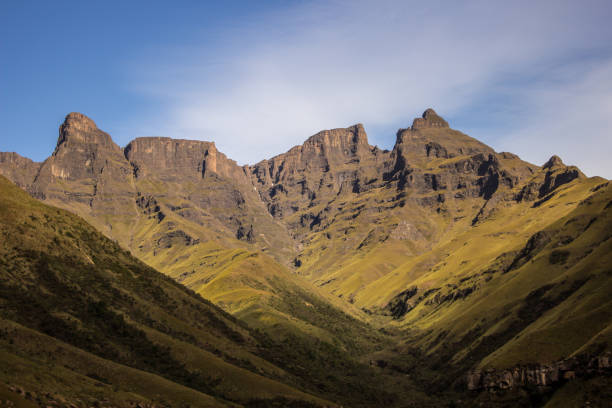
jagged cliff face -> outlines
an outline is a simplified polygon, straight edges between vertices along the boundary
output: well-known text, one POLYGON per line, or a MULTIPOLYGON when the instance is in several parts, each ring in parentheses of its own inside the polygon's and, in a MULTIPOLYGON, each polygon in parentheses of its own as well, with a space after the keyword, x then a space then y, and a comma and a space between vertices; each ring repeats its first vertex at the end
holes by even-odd
POLYGON ((131 183, 132 172, 129 163, 125 160, 121 148, 114 143, 108 134, 98 129, 93 121, 80 113, 70 113, 60 127, 57 145, 52 155, 40 165, 35 175, 27 184, 27 190, 35 197, 54 205, 72 210, 83 216, 106 234, 110 235, 115 221, 117 230, 126 229, 134 215, 134 193, 131 183))
POLYGON ((13 181, 18 186, 25 189, 29 189, 40 168, 40 163, 33 162, 31 159, 25 158, 14 152, 0 152, 0 175, 2 175, 13 181))
MULTIPOLYGON (((449 127, 446 121, 429 109, 408 128, 398 130, 396 144, 390 153, 369 145, 362 125, 322 132, 284 154, 250 167, 254 182, 272 215, 283 222, 300 245, 294 263, 297 272, 334 294, 365 307, 371 306, 374 299, 367 293, 369 285, 382 282, 387 274, 416 255, 427 253, 447 234, 462 230, 483 221, 499 208, 516 202, 518 192, 514 191, 540 172, 539 167, 525 162, 510 153, 498 153, 482 143, 449 127)), ((529 182, 538 187, 545 182, 538 178, 529 182)), ((389 293, 387 287, 379 293, 389 293)))
POLYGON ((230 179, 240 184, 244 184, 247 180, 243 169, 238 166, 235 161, 227 159, 225 155, 217 150, 214 143, 189 140, 179 140, 161 137, 140 137, 129 143, 124 150, 125 156, 134 168, 134 176, 138 179, 154 176, 164 179, 181 182, 187 179, 200 179, 204 177, 216 175, 230 179))
MULTIPOLYGON (((389 153, 369 144, 363 125, 320 132, 287 152, 251 166, 241 167, 217 150, 214 143, 164 138, 137 138, 122 150, 87 117, 71 113, 61 127, 56 152, 41 165, 11 154, 0 155, 0 171, 37 197, 78 213, 150 264, 255 324, 293 324, 283 299, 288 293, 284 283, 290 281, 293 288, 316 291, 359 318, 366 313, 381 319, 393 319, 420 334, 406 343, 456 363, 463 370, 480 363, 498 367, 514 365, 524 344, 521 335, 549 337, 557 327, 571 327, 571 321, 580 321, 583 328, 567 347, 539 348, 527 358, 556 361, 589 344, 601 344, 609 339, 609 317, 594 317, 581 302, 605 303, 600 292, 609 288, 609 238, 612 189, 603 178, 587 178, 575 167, 565 165, 556 155, 541 167, 525 162, 512 153, 500 152, 454 129, 430 108, 408 128, 398 130, 395 147, 389 153), (272 309, 260 309, 261 298, 273 305, 272 309), (580 292, 592 287, 606 288, 592 294, 580 292), (547 307, 538 309, 540 300, 547 307)), ((312 334, 312 327, 301 325, 298 329, 312 334)))
MULTIPOLYGON (((368 214, 374 210, 383 215, 374 219, 388 218, 388 207, 405 207, 407 203, 421 207, 419 211, 445 213, 464 210, 452 202, 468 199, 499 199, 504 191, 513 189, 537 172, 538 168, 509 153, 497 154, 489 147, 449 127, 447 122, 429 108, 410 128, 398 130, 395 148, 390 153, 369 145, 365 131, 361 124, 347 128, 322 131, 285 153, 251 166, 241 167, 217 150, 214 143, 156 137, 137 138, 122 149, 90 119, 79 113, 70 113, 60 128, 57 146, 51 157, 40 165, 13 153, 2 153, 0 170, 35 196, 62 206, 78 206, 79 212, 91 216, 97 225, 110 234, 111 224, 102 225, 100 220, 105 217, 129 225, 135 213, 157 213, 156 218, 162 219, 170 212, 179 212, 180 216, 202 226, 210 223, 211 218, 217 218, 216 229, 226 235, 254 242, 259 240, 270 249, 272 236, 280 234, 285 240, 291 233, 298 248, 311 232, 326 230, 355 197, 366 197, 360 205, 368 214), (378 204, 366 198, 374 189, 385 197, 378 204), (180 200, 193 201, 181 206, 180 200), (159 188, 158 183, 166 184, 165 188, 159 188), (332 203, 340 204, 335 210, 332 203)), ((524 185, 517 197, 508 196, 503 199, 533 200, 582 175, 578 169, 565 167, 557 157, 545 166, 546 173, 524 185)), ((287 249, 283 255, 276 254, 279 260, 286 260, 290 252, 299 256, 299 252, 287 249)), ((436 231, 426 233, 435 239, 436 231)), ((415 229, 412 237, 420 234, 415 229)))
POLYGON ((309 138, 305 143, 269 160, 265 160, 249 168, 252 181, 271 215, 285 224, 290 232, 299 244, 312 230, 320 230, 328 223, 334 212, 330 212, 330 203, 343 199, 349 200, 382 184, 384 168, 388 163, 389 153, 369 145, 363 125, 359 124, 348 128, 323 131, 309 138))
POLYGON ((257 187, 271 214, 278 218, 286 218, 294 213, 330 200, 337 195, 365 191, 368 185, 379 180, 381 171, 388 157, 388 154, 368 144, 367 136, 362 125, 358 124, 349 128, 323 131, 311 137, 301 146, 297 146, 286 153, 261 162, 251 167, 250 171, 254 183, 257 187))
POLYGON ((398 130, 396 143, 392 153, 393 173, 404 170, 408 167, 425 163, 433 159, 440 158, 446 159, 461 156, 472 156, 479 153, 486 155, 494 153, 493 149, 474 139, 450 128, 447 122, 439 116, 431 109, 427 109, 420 118, 416 118, 410 128, 398 130))
POLYGON ((245 170, 216 149, 214 143, 164 138, 138 138, 122 149, 114 143, 109 135, 98 128, 92 120, 81 114, 71 113, 60 127, 56 150, 43 164, 36 164, 15 154, 2 154, 2 172, 28 190, 33 196, 53 205, 75 212, 144 261, 211 298, 216 294, 222 297, 214 299, 220 303, 225 302, 226 310, 237 312, 239 308, 247 308, 252 304, 233 294, 236 290, 252 299, 258 294, 261 303, 249 311, 256 315, 277 315, 279 321, 290 320, 306 326, 310 325, 276 309, 287 306, 278 298, 292 291, 296 300, 306 295, 312 288, 303 288, 303 283, 294 281, 292 275, 266 253, 283 262, 289 262, 294 256, 294 244, 284 226, 274 220, 261 200, 245 170), (257 268, 266 270, 255 277, 250 276, 257 268))
POLYGON ((70 113, 60 127, 57 145, 52 155, 40 165, 13 153, 1 153, 1 171, 36 197, 58 206, 75 211, 107 234, 133 249, 157 251, 158 242, 168 242, 166 235, 186 237, 185 242, 205 241, 213 235, 229 241, 240 239, 262 247, 279 248, 275 253, 280 258, 289 257, 281 252, 287 247, 286 232, 273 221, 252 186, 245 170, 216 149, 214 143, 164 138, 138 138, 122 149, 112 141, 111 136, 100 130, 92 120, 79 113, 70 113), (145 228, 143 224, 154 219, 159 225, 168 216, 176 219, 159 226, 153 234, 152 245, 146 236, 135 241, 135 231, 145 228), (208 226, 206 232, 198 231, 197 226, 208 226), (257 232, 252 228, 254 224, 258 225, 257 232))
MULTIPOLYGON (((71 113, 66 118, 65 122, 60 126, 59 135, 56 148, 51 157, 44 162, 34 184, 34 190, 43 194, 49 193, 51 197, 54 190, 52 186, 60 180, 70 183, 86 185, 90 188, 83 200, 89 199, 97 194, 95 187, 97 182, 118 177, 120 181, 126 181, 131 174, 130 167, 123 156, 121 148, 112 141, 110 135, 98 129, 92 120, 79 113, 71 113)), ((61 195, 61 189, 57 191, 61 195)))
POLYGON ((391 155, 392 169, 387 175, 389 179, 397 181, 399 189, 411 189, 423 193, 439 191, 444 195, 444 199, 475 197, 481 197, 488 200, 501 189, 506 187, 511 189, 536 171, 537 167, 522 161, 517 156, 507 153, 497 154, 492 148, 458 131, 449 128, 448 123, 429 108, 422 117, 414 120, 412 127, 398 130, 396 143, 391 155))

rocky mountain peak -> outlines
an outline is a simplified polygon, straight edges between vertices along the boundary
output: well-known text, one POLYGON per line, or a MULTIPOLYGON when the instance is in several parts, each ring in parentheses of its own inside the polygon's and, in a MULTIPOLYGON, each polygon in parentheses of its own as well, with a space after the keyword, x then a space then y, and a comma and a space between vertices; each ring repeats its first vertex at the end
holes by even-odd
POLYGON ((309 150, 313 148, 318 149, 323 149, 327 151, 340 148, 355 153, 360 147, 369 147, 367 135, 363 126, 361 123, 345 128, 341 128, 321 131, 307 139, 303 145, 301 150, 309 150))
POLYGON ((119 148, 112 140, 108 134, 98 129, 94 121, 82 113, 72 112, 67 115, 64 121, 60 126, 59 131, 59 135, 56 150, 62 145, 73 142, 78 143, 93 144, 112 149, 118 150, 119 148))
POLYGON ((75 112, 70 112, 66 117, 62 126, 66 128, 73 128, 77 130, 88 131, 92 131, 98 129, 95 123, 92 119, 81 113, 75 112))
POLYGON ((423 113, 421 118, 414 119, 412 127, 398 129, 396 142, 391 157, 395 163, 392 167, 394 172, 410 163, 414 165, 425 160, 481 154, 485 157, 495 153, 493 149, 481 142, 449 127, 448 123, 433 110, 429 108, 423 113))
POLYGON ((559 156, 555 155, 553 155, 543 166, 544 169, 550 169, 554 167, 565 166, 565 165, 559 156))
POLYGON ((448 128, 449 124, 431 108, 429 108, 423 113, 421 118, 415 118, 412 125, 411 129, 414 130, 424 128, 448 128))
POLYGON ((542 167, 534 180, 524 186, 518 196, 518 201, 532 201, 538 199, 544 199, 536 204, 538 205, 547 200, 546 196, 561 186, 571 182, 576 179, 583 179, 587 177, 575 166, 568 166, 564 164, 560 157, 553 155, 542 167))

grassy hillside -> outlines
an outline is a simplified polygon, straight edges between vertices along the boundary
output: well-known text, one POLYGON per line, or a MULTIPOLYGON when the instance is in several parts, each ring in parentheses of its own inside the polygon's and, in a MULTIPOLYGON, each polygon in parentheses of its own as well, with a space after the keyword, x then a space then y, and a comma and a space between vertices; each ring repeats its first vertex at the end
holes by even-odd
MULTIPOLYGON (((301 335, 307 338, 314 337, 326 342, 341 344, 346 337, 343 331, 335 329, 343 326, 340 322, 348 318, 342 310, 343 306, 337 298, 329 296, 304 280, 296 277, 291 270, 264 251, 260 251, 232 237, 216 222, 204 225, 169 209, 172 199, 167 196, 157 201, 158 213, 163 212, 163 217, 155 216, 139 217, 130 240, 133 253, 146 263, 153 266, 254 327, 269 331, 276 336, 301 335), (328 307, 327 317, 317 322, 312 318, 320 313, 312 305, 330 303, 335 307, 328 307), (311 313, 294 314, 294 301, 310 309, 311 313), (329 331, 330 326, 340 337, 329 331)), ((359 321, 353 319, 353 326, 365 327, 359 321)), ((183 201, 180 211, 185 211, 189 205, 183 201)), ((356 309, 347 311, 359 317, 360 312, 356 309)), ((362 341, 364 347, 371 342, 362 341)), ((170 189, 175 194, 178 188, 170 189)), ((351 338, 362 339, 362 335, 351 338)), ((213 183, 220 183, 216 178, 213 183)))
POLYGON ((29 392, 29 400, 82 402, 121 406, 140 400, 162 406, 274 406, 334 406, 334 401, 351 406, 368 406, 379 403, 398 405, 405 394, 427 404, 428 397, 420 393, 408 379, 398 380, 382 374, 355 358, 389 344, 390 339, 342 312, 320 297, 271 274, 265 277, 275 289, 277 317, 268 309, 254 310, 255 302, 236 312, 252 319, 277 319, 274 323, 263 324, 264 331, 253 329, 179 284, 138 261, 114 242, 106 238, 77 216, 37 201, 5 179, 0 177, 0 269, 0 350, 4 363, 0 369, 0 379, 13 394, 29 392), (282 326, 290 319, 299 320, 286 327, 282 326), (303 327, 303 332, 296 332, 294 327, 303 327))
POLYGON ((406 306, 398 318, 402 325, 425 334, 411 345, 417 345, 432 356, 446 356, 455 362, 469 360, 483 367, 510 367, 516 364, 553 361, 570 356, 591 344, 609 344, 609 330, 612 314, 610 273, 612 265, 610 241, 612 188, 599 178, 570 184, 556 192, 541 205, 519 205, 500 208, 494 218, 463 231, 396 269, 364 292, 364 299, 382 308, 403 301, 406 306), (410 295, 392 298, 380 296, 395 291, 401 291, 410 295), (426 271, 414 271, 423 264, 430 264, 426 271))
POLYGON ((36 201, 2 177, 0 183, 0 233, 2 237, 0 248, 0 290, 2 326, 3 381, 19 385, 35 393, 62 391, 65 398, 99 398, 107 395, 103 390, 113 390, 113 403, 123 404, 132 399, 163 401, 203 401, 195 405, 210 406, 230 405, 229 400, 247 404, 252 399, 291 398, 319 404, 324 402, 270 378, 282 379, 289 376, 285 371, 257 356, 259 343, 246 326, 195 294, 136 260, 115 243, 105 238, 78 217, 36 201), (55 374, 55 366, 63 367, 55 374))

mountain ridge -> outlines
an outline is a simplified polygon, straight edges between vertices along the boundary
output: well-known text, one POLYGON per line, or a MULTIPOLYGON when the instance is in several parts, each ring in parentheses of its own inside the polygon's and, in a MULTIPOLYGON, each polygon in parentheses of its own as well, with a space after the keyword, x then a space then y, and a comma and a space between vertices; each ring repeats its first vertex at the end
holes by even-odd
MULTIPOLYGON (((113 150, 121 150, 128 162, 135 145, 148 144, 146 148, 149 152, 153 150, 163 150, 171 145, 178 146, 192 150, 196 146, 201 146, 205 156, 211 156, 212 163, 208 165, 209 171, 216 172, 215 156, 220 153, 221 161, 229 163, 224 167, 231 166, 242 170, 247 173, 254 171, 264 163, 269 163, 300 150, 303 154, 316 146, 320 149, 348 148, 355 150, 362 146, 371 151, 389 152, 369 144, 365 130, 361 123, 342 128, 323 130, 306 139, 303 143, 295 146, 287 151, 252 164, 239 165, 233 160, 217 150, 214 141, 205 141, 197 139, 178 139, 162 136, 144 136, 135 138, 122 147, 116 144, 108 134, 100 130, 92 119, 81 113, 71 111, 60 126, 60 130, 54 153, 65 143, 73 142, 98 145, 113 150), (349 140, 349 133, 355 140, 349 140)), ((410 151, 423 150, 426 156, 445 157, 454 157, 460 154, 490 153, 518 157, 506 152, 497 153, 490 147, 460 132, 453 132, 452 137, 460 138, 463 145, 475 145, 466 151, 442 151, 437 141, 415 135, 419 130, 435 128, 450 128, 449 124, 432 109, 428 108, 421 117, 414 119, 412 127, 398 130, 395 144, 391 152, 397 151, 400 145, 410 151), (423 141, 431 143, 423 145, 423 141)), ((16 152, 1 152, 3 156, 2 162, 19 161, 24 163, 15 163, 16 166, 41 165, 46 161, 36 162, 16 152)), ((556 163, 564 165, 561 159, 554 155, 542 167, 556 163)), ((176 160, 182 159, 174 151, 176 160)), ((227 176, 227 172, 221 171, 220 174, 227 176)), ((204 156, 200 160, 205 163, 204 156)), ((9 166, 3 166, 4 170, 9 166)))
POLYGON ((47 160, 39 164, 0 152, 0 171, 38 199, 77 213, 139 258, 256 328, 277 337, 316 341, 344 349, 354 349, 362 361, 381 361, 380 374, 393 375, 407 371, 426 376, 448 363, 447 374, 432 374, 429 391, 440 392, 441 387, 462 387, 453 381, 474 370, 510 368, 522 363, 543 364, 581 353, 609 350, 611 313, 592 314, 585 305, 594 304, 609 310, 600 290, 587 292, 583 288, 607 287, 608 246, 612 189, 606 179, 586 176, 575 166, 567 166, 555 155, 540 167, 524 161, 512 153, 497 151, 452 127, 431 108, 407 128, 397 130, 395 147, 389 151, 370 145, 363 125, 320 131, 286 152, 251 165, 240 166, 216 149, 215 143, 157 137, 137 138, 121 149, 89 120, 74 113, 60 129, 57 148, 47 160), (539 347, 539 353, 520 353, 524 338, 539 336, 551 343, 550 333, 570 326, 571 306, 582 311, 571 318, 583 322, 583 329, 570 343, 539 347), (400 342, 384 350, 366 326, 356 329, 371 334, 353 344, 342 332, 358 322, 396 333, 400 342), (350 315, 353 323, 337 311, 350 315))

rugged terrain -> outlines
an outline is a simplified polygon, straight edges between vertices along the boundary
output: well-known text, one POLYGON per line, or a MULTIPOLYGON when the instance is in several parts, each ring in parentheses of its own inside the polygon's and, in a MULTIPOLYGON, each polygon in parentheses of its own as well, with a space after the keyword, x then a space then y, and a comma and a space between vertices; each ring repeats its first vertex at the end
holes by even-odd
MULTIPOLYGON (((0 395, 24 406, 208 406, 276 406, 331 407, 340 402, 361 406, 396 401, 387 390, 394 385, 367 366, 351 358, 349 353, 360 352, 358 337, 371 340, 371 344, 383 344, 373 331, 311 294, 309 308, 318 314, 316 318, 342 332, 337 336, 348 344, 341 347, 314 340, 307 342, 298 337, 280 338, 250 327, 185 287, 134 258, 115 242, 105 237, 79 217, 66 211, 38 202, 0 175, 0 362, 0 395)), ((422 403, 428 403, 428 398, 420 394, 405 380, 400 395, 410 390, 422 403)), ((286 302, 294 307, 293 313, 299 315, 301 298, 286 302)))
MULTIPOLYGON (((305 353, 338 353, 341 362, 350 354, 355 364, 372 365, 363 375, 375 375, 395 406, 411 404, 399 394, 421 398, 412 386, 442 398, 459 400, 466 390, 482 402, 503 405, 555 403, 561 395, 591 396, 608 385, 612 311, 612 188, 607 180, 597 177, 587 178, 578 168, 565 165, 556 155, 540 167, 526 162, 511 153, 500 152, 456 130, 430 108, 407 129, 399 129, 392 152, 369 145, 363 125, 320 132, 285 153, 249 166, 239 166, 216 149, 214 143, 164 138, 137 138, 122 149, 86 115, 70 113, 60 128, 56 150, 40 164, 13 153, 0 153, 0 173, 41 201, 78 214, 141 261, 171 277, 270 338, 294 345, 305 353), (408 374, 410 383, 387 383, 408 374)), ((335 401, 349 401, 334 388, 347 378, 322 380, 313 367, 291 372, 297 379, 313 372, 314 393, 335 401)))

